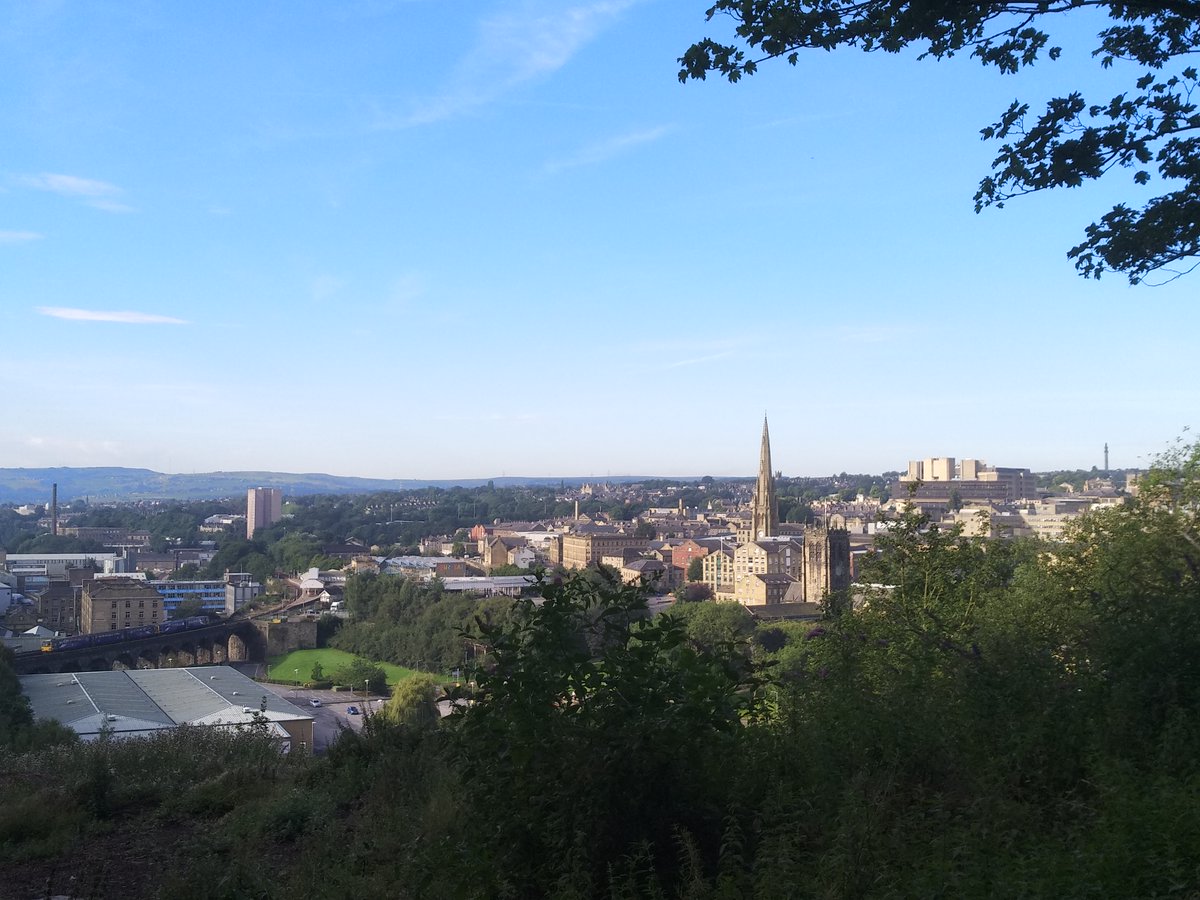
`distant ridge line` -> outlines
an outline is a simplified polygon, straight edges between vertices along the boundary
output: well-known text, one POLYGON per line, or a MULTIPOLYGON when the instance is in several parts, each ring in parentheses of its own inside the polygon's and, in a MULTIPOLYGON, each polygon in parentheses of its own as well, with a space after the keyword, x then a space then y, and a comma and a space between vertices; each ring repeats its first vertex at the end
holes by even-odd
POLYGON ((0 503, 48 503, 52 484, 57 483, 60 505, 85 497, 101 501, 138 500, 193 500, 216 499, 241 495, 250 487, 278 487, 287 495, 346 494, 431 488, 482 487, 490 482, 499 487, 571 485, 602 482, 625 483, 649 480, 697 481, 701 476, 621 475, 591 476, 508 476, 448 479, 387 479, 331 475, 323 473, 285 473, 265 471, 218 471, 206 473, 170 474, 143 468, 117 467, 0 468, 0 503))

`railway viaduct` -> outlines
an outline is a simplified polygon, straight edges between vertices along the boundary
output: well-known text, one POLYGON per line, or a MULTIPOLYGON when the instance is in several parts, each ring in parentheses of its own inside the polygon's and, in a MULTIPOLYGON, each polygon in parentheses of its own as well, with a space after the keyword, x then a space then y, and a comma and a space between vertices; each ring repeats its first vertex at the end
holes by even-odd
POLYGON ((270 655, 316 646, 316 624, 308 621, 286 622, 242 619, 223 622, 192 630, 105 645, 63 651, 26 653, 15 656, 14 667, 18 675, 123 669, 161 668, 249 661, 264 662, 270 655))

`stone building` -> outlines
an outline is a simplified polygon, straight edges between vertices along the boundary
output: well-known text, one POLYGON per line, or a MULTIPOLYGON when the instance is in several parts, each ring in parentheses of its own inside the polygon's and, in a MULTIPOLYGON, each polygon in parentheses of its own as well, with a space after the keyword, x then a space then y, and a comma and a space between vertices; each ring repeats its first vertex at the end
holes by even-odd
POLYGON ((803 602, 820 603, 828 593, 847 589, 850 584, 850 539, 843 519, 836 516, 799 534, 790 533, 793 529, 780 526, 771 457, 767 422, 764 418, 758 473, 749 520, 738 532, 742 539, 732 551, 731 566, 724 563, 725 554, 715 550, 703 559, 705 579, 718 599, 733 599, 749 606, 756 606, 803 602), (732 576, 730 581, 721 582, 721 575, 732 576))
POLYGON ((841 516, 832 516, 829 521, 819 523, 805 530, 803 550, 804 566, 803 577, 805 602, 814 603, 822 602, 827 595, 848 590, 851 582, 849 533, 841 516))
POLYGON ((80 630, 84 633, 96 633, 146 625, 158 624, 165 620, 165 610, 162 595, 145 581, 127 577, 97 578, 84 584, 81 605, 80 630))
POLYGON ((750 540, 773 537, 779 533, 778 505, 773 472, 771 468, 771 459, 768 424, 765 415, 761 440, 759 470, 754 494, 751 505, 750 540))
POLYGON ((734 545, 722 541, 702 558, 703 576, 703 581, 710 586, 716 599, 734 599, 734 545))
MULTIPOLYGON (((803 570, 803 544, 791 538, 764 538, 759 540, 739 545, 734 552, 734 599, 745 604, 754 604, 766 602, 767 592, 764 581, 758 575, 785 575, 790 584, 799 581, 803 570)), ((776 588, 783 583, 780 579, 773 579, 770 584, 776 588)))
POLYGON ((623 550, 631 548, 640 550, 649 546, 649 540, 634 537, 605 526, 582 526, 576 531, 562 536, 562 565, 568 569, 582 569, 599 564, 604 556, 620 555, 623 550))

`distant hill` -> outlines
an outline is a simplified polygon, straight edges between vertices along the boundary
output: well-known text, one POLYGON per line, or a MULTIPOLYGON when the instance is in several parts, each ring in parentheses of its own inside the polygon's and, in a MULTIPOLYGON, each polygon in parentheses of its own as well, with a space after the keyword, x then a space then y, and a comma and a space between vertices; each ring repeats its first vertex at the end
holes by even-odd
POLYGON ((120 501, 162 499, 194 500, 241 496, 251 487, 278 487, 287 496, 314 494, 342 494, 435 487, 480 487, 491 481, 498 487, 569 484, 576 485, 590 481, 628 482, 643 480, 652 476, 560 477, 506 477, 449 480, 381 479, 336 476, 318 473, 220 472, 185 474, 164 474, 147 469, 118 467, 56 468, 0 468, 0 503, 46 503, 50 501, 52 484, 57 483, 60 505, 82 497, 95 501, 120 501))

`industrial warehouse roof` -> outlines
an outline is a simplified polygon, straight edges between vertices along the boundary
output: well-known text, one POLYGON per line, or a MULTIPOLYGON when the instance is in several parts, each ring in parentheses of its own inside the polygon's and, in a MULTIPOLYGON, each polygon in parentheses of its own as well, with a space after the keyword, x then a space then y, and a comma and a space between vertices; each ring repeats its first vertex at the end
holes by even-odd
POLYGON ((95 738, 103 728, 119 736, 131 736, 169 729, 181 725, 236 726, 249 724, 260 710, 271 723, 312 718, 232 668, 224 666, 32 675, 21 677, 22 690, 29 699, 35 719, 54 719, 76 731, 84 739, 95 738))

